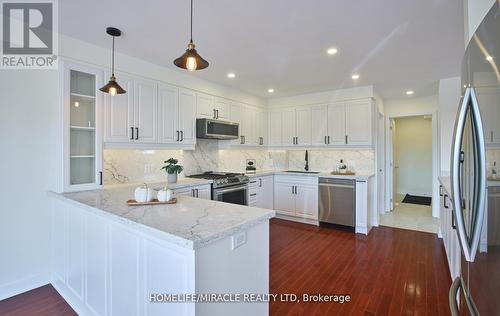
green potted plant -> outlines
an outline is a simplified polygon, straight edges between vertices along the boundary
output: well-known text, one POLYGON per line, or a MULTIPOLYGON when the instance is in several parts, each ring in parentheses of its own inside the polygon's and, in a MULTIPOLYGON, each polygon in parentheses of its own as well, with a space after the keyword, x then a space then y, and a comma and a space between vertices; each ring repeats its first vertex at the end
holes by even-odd
POLYGON ((182 172, 183 171, 183 167, 182 166, 177 164, 179 160, 172 158, 171 158, 163 162, 167 164, 161 168, 163 170, 164 168, 167 174, 168 183, 175 183, 177 182, 178 174, 182 172))

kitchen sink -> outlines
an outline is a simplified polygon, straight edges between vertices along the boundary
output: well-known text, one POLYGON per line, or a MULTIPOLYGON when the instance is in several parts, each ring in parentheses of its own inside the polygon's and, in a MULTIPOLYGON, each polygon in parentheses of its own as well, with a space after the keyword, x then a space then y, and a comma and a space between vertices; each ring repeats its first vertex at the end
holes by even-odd
POLYGON ((290 173, 294 173, 309 174, 318 174, 321 172, 309 171, 297 171, 289 170, 284 172, 290 173))

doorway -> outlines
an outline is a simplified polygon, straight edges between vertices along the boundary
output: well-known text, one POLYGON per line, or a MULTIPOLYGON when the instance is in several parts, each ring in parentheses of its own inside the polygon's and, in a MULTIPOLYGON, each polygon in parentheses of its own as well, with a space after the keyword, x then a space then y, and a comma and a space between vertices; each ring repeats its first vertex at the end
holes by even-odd
POLYGON ((389 152, 391 178, 390 185, 391 204, 390 211, 381 216, 380 225, 414 230, 434 233, 438 233, 438 219, 433 217, 432 208, 433 186, 433 161, 434 157, 433 136, 433 115, 415 115, 413 116, 393 117, 389 119, 389 152))

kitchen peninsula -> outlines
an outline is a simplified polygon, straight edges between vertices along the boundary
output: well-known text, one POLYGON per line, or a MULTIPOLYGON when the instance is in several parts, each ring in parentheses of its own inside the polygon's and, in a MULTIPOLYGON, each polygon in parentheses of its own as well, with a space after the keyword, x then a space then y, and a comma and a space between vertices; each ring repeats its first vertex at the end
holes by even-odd
POLYGON ((127 207, 126 201, 133 195, 133 187, 125 186, 108 189, 58 194, 50 193, 52 205, 52 231, 53 245, 52 258, 53 284, 79 314, 140 315, 268 315, 268 303, 229 303, 155 302, 154 294, 257 293, 269 293, 269 219, 275 216, 275 211, 183 196, 178 196, 177 204, 127 207))

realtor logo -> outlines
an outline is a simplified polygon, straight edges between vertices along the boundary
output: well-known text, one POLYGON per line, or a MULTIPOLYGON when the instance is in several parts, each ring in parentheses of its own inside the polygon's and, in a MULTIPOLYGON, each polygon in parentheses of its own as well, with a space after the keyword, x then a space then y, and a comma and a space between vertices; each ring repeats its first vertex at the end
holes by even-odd
POLYGON ((57 28, 57 13, 55 1, 39 1, 29 2, 25 1, 2 1, 2 43, 1 68, 14 69, 53 69, 57 68, 57 28))

